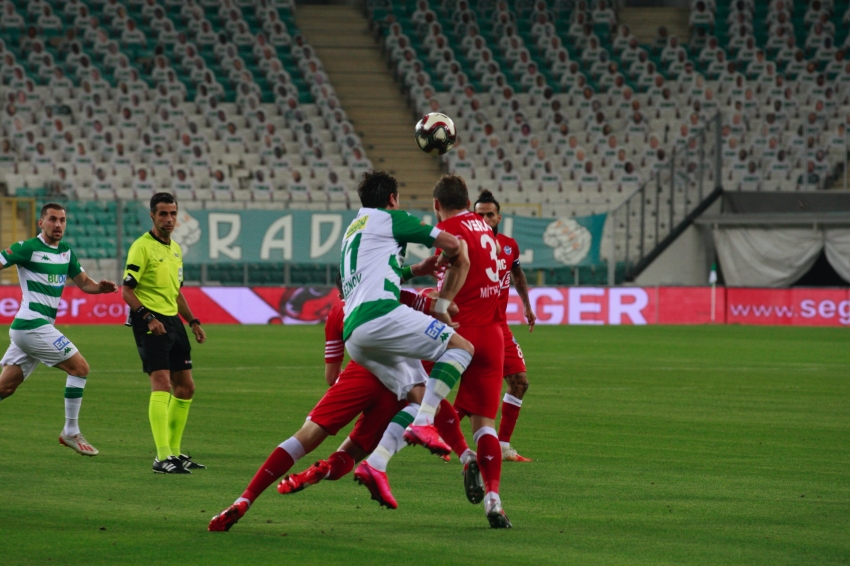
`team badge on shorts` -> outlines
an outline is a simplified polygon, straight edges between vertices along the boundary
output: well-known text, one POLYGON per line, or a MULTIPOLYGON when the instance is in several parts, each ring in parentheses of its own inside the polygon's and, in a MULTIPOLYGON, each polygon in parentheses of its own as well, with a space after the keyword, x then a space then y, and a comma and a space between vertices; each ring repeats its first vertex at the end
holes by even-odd
POLYGON ((62 351, 70 344, 70 340, 63 335, 52 343, 57 351, 62 351))
MULTIPOLYGON (((445 324, 441 323, 435 319, 428 327, 425 331, 425 335, 435 340, 440 338, 441 334, 445 328, 445 324)), ((445 338, 442 339, 445 340, 445 338)))

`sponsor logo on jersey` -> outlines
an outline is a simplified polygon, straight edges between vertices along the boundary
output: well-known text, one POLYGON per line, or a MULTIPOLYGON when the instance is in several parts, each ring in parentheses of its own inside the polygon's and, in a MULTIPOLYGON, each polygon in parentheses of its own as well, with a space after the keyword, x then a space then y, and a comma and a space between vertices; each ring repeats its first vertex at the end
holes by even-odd
POLYGON ((347 230, 345 236, 346 239, 356 232, 364 229, 368 220, 369 215, 365 215, 362 217, 354 220, 347 230))
POLYGON ((63 335, 59 338, 53 342, 53 344, 57 351, 62 351, 70 344, 70 340, 63 335))
POLYGON ((492 285, 490 286, 485 286, 480 288, 480 298, 485 299, 494 297, 499 295, 501 290, 501 285, 492 285))
POLYGON ((52 274, 48 274, 48 283, 59 285, 60 284, 65 284, 67 276, 66 275, 52 274))
POLYGON ((67 346, 64 350, 64 354, 66 354, 72 351, 72 348, 68 347, 67 346))
POLYGON ((445 328, 445 324, 441 323, 435 319, 428 327, 425 331, 425 335, 435 340, 439 338, 443 332, 445 328))

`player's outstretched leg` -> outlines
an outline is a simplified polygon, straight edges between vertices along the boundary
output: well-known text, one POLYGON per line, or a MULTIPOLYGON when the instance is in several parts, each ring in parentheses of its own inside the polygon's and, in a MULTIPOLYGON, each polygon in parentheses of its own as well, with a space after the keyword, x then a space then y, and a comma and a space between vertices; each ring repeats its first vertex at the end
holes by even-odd
POLYGON ((320 460, 302 472, 286 475, 277 486, 278 492, 283 495, 295 493, 302 490, 323 480, 335 481, 346 475, 353 470, 355 462, 354 458, 343 450, 338 450, 329 456, 328 460, 320 460))
POLYGON ((65 392, 65 426, 59 436, 59 443, 72 449, 83 456, 95 456, 100 452, 84 439, 79 427, 79 416, 86 378, 67 374, 65 392))
POLYGON ((451 403, 444 399, 440 402, 439 411, 435 416, 434 424, 441 438, 450 446, 452 451, 464 462, 465 455, 474 454, 470 449, 466 440, 460 427, 460 422, 461 418, 451 403))
POLYGON ((499 425, 499 439, 502 450, 502 457, 503 461, 520 462, 531 462, 531 459, 521 456, 511 445, 511 438, 517 423, 523 401, 523 397, 528 387, 526 372, 505 376, 508 386, 508 392, 504 394, 501 410, 501 419, 499 425))
POLYGON ((511 528, 511 524, 502 508, 499 492, 501 469, 501 450, 495 429, 489 426, 483 426, 474 433, 474 440, 477 445, 477 464, 480 469, 484 484, 484 499, 485 514, 492 528, 511 528))
POLYGON ((290 437, 276 448, 258 470, 244 492, 233 504, 213 518, 209 524, 208 530, 217 532, 228 531, 238 520, 242 518, 259 495, 288 471, 296 461, 305 455, 305 450, 300 441, 294 437, 290 437))
POLYGON ((387 466, 391 458, 398 452, 406 446, 404 436, 405 430, 412 422, 420 407, 415 404, 410 404, 395 415, 385 431, 377 447, 370 456, 355 469, 354 476, 355 481, 369 489, 372 498, 388 508, 397 509, 397 503, 391 493, 386 473, 387 466))
POLYGON ((484 483, 476 460, 477 454, 470 449, 466 440, 460 428, 461 415, 457 412, 453 405, 444 399, 440 404, 440 409, 435 418, 434 424, 440 434, 448 443, 459 458, 463 466, 464 491, 468 500, 474 504, 481 503, 484 497, 484 483))
MULTIPOLYGON (((436 362, 430 374, 421 406, 414 421, 406 430, 404 438, 408 443, 421 445, 440 455, 450 453, 450 448, 442 440, 433 423, 436 413, 441 401, 445 399, 468 366, 472 359, 472 352, 459 348, 449 348, 436 362)), ((466 343, 471 351, 472 346, 466 343)), ((452 340, 459 336, 453 335, 452 340)))
POLYGON ((313 485, 326 478, 330 470, 330 463, 326 460, 319 460, 304 471, 293 474, 287 474, 280 482, 277 487, 277 491, 283 495, 292 494, 301 491, 307 487, 313 485))

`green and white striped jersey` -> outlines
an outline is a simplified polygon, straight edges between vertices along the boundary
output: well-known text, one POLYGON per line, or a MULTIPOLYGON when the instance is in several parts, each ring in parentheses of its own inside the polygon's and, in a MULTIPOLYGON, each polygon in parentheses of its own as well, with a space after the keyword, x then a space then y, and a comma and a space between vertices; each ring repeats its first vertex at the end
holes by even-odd
POLYGON ((347 339, 353 330, 362 324, 386 314, 399 306, 401 271, 408 243, 416 243, 431 247, 441 230, 423 223, 417 218, 404 211, 367 208, 361 208, 357 216, 348 227, 343 238, 340 270, 345 301, 343 340, 347 339))
POLYGON ((28 330, 54 323, 67 277, 74 278, 83 271, 74 253, 65 241, 60 241, 58 246, 48 246, 40 236, 18 242, 0 252, 0 262, 5 267, 17 264, 19 280, 23 295, 20 308, 11 326, 14 330, 28 330))

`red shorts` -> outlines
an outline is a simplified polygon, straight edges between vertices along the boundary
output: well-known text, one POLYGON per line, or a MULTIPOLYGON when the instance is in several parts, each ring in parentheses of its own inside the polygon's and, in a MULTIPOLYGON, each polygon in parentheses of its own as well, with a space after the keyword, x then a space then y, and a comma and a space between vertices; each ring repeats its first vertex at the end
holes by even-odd
POLYGON ((505 349, 504 372, 504 376, 507 376, 526 372, 526 366, 524 360, 523 354, 520 347, 507 324, 503 323, 501 326, 503 334, 505 349))
POLYGON ((502 331, 498 323, 487 326, 477 327, 461 325, 457 332, 471 342, 476 350, 471 363, 461 377, 459 389, 454 405, 458 412, 468 415, 477 415, 490 418, 495 418, 499 409, 502 386, 505 350, 502 331))
POLYGON ((408 404, 406 400, 398 401, 396 394, 388 389, 370 372, 352 360, 342 372, 334 385, 330 387, 307 417, 331 435, 336 435, 339 430, 348 424, 359 414, 360 416, 348 437, 366 452, 371 453, 377 446, 385 430, 394 416, 408 404))

